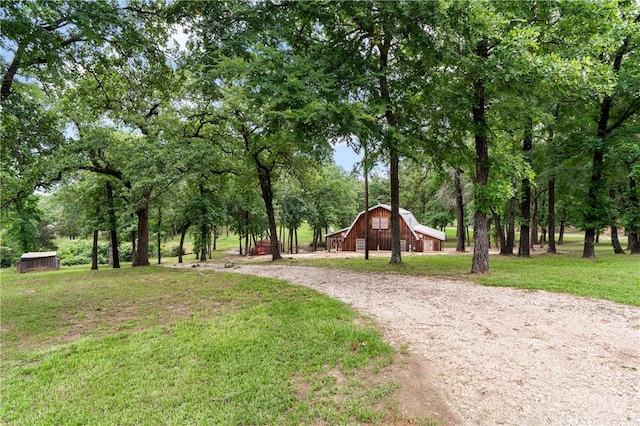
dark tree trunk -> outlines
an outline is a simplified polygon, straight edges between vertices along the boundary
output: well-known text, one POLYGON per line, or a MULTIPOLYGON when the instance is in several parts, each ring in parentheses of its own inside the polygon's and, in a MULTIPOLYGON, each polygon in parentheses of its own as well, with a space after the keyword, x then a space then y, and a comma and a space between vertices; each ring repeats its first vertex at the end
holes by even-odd
POLYGON ((368 172, 369 174, 368 165, 368 148, 365 143, 364 152, 364 174, 365 182, 364 180, 365 190, 365 201, 364 199, 365 207, 365 231, 364 236, 365 242, 365 260, 369 260, 369 250, 370 228, 371 226, 369 220, 369 179, 368 172))
MULTIPOLYGON (((531 203, 531 188, 529 178, 525 176, 522 181, 522 190, 521 217, 522 223, 520 229, 520 240, 518 254, 519 257, 530 257, 530 247, 531 203)), ((523 152, 527 163, 531 163, 530 154, 533 145, 532 124, 531 120, 528 120, 523 141, 523 152)))
POLYGON ((178 263, 183 263, 184 247, 184 242, 186 234, 187 231, 190 225, 189 223, 184 223, 181 229, 181 233, 179 246, 178 255, 178 263))
POLYGON ((141 266, 148 266, 149 264, 149 210, 147 202, 145 200, 145 205, 136 211, 138 219, 137 235, 138 239, 136 256, 133 263, 132 263, 134 267, 141 266))
POLYGON ((515 244, 515 224, 516 202, 517 202, 515 196, 510 199, 509 204, 509 215, 508 226, 506 236, 506 246, 505 250, 504 255, 513 255, 515 244))
MULTIPOLYGON (((638 218, 640 210, 640 202, 638 197, 636 180, 631 175, 629 178, 629 193, 627 205, 627 210, 631 217, 638 218)), ((636 254, 640 253, 640 235, 638 231, 640 228, 640 220, 636 220, 627 230, 628 240, 628 248, 631 254, 636 254)))
POLYGON ((558 241, 558 245, 563 245, 564 243, 563 238, 564 240, 564 235, 566 220, 563 218, 560 222, 559 234, 558 241))
POLYGON ((161 209, 162 208, 158 207, 158 220, 157 241, 157 253, 158 265, 162 264, 161 263, 161 236, 162 218, 161 209))
MULTIPOLYGON (((587 225, 583 253, 582 258, 595 258, 595 253, 593 241, 598 227, 598 223, 602 222, 601 202, 605 185, 602 176, 604 169, 604 153, 607 136, 611 129, 607 129, 613 103, 613 97, 607 93, 604 97, 600 106, 600 110, 597 131, 597 138, 599 142, 594 149, 592 167, 592 171, 587 198, 588 210, 584 218, 587 225)), ((626 53, 629 42, 627 37, 616 54, 613 65, 613 70, 616 75, 619 73, 623 58, 626 53)), ((636 20, 636 22, 640 21, 640 14, 636 20)))
POLYGON ((498 242, 500 249, 500 255, 511 255, 507 248, 506 237, 501 221, 500 217, 494 209, 492 209, 492 214, 496 229, 496 233, 498 238, 498 242))
POLYGON ((242 235, 240 234, 238 234, 239 240, 239 255, 242 256, 243 256, 243 252, 242 239, 242 235))
POLYGON ((112 255, 112 268, 120 268, 119 255, 118 241, 117 234, 117 224, 115 212, 113 190, 111 183, 107 180, 106 186, 108 209, 110 240, 111 249, 112 255))
MULTIPOLYGON (((391 257, 389 263, 397 265, 402 264, 400 245, 400 226, 399 203, 399 170, 398 141, 394 138, 388 138, 387 143, 390 159, 390 175, 391 219, 391 257)), ((386 105, 385 116, 388 125, 394 129, 397 125, 396 118, 393 110, 388 81, 387 74, 388 57, 391 46, 391 37, 387 37, 378 46, 380 54, 380 74, 379 81, 381 98, 386 105)))
POLYGON ((279 244, 277 234, 277 228, 275 214, 273 204, 273 192, 271 180, 271 171, 263 166, 261 167, 257 158, 255 159, 258 169, 258 173, 263 199, 265 203, 266 211, 268 220, 271 245, 272 260, 274 261, 282 259, 280 252, 279 244))
POLYGON ((294 230, 295 242, 295 251, 297 255, 299 253, 298 236, 297 229, 299 228, 295 228, 294 230))
POLYGON ((207 224, 205 223, 201 223, 200 226, 200 236, 201 240, 200 253, 199 255, 200 261, 206 261, 207 257, 207 247, 206 243, 208 238, 209 228, 207 224))
POLYGON ((13 81, 17 72, 20 67, 22 57, 25 47, 25 42, 19 44, 11 64, 7 69, 3 78, 2 85, 0 89, 0 99, 6 100, 10 94, 13 81))
POLYGON ((612 225, 610 226, 611 232, 611 236, 612 246, 615 254, 625 254, 625 253, 621 246, 618 236, 618 230, 616 225, 612 225))
POLYGON ((538 205, 538 196, 537 191, 534 190, 534 195, 532 198, 532 212, 531 216, 530 241, 530 248, 534 248, 534 245, 538 243, 537 225, 538 205))
MULTIPOLYGON (((485 112, 485 86, 482 78, 476 78, 473 83, 474 99, 472 110, 475 133, 476 173, 474 180, 475 192, 474 237, 474 249, 471 272, 473 274, 480 274, 489 272, 489 241, 487 216, 485 212, 488 202, 486 193, 490 169, 488 150, 487 126, 485 112)), ((489 55, 489 50, 487 40, 481 40, 476 47, 476 54, 479 58, 486 59, 489 55)))
POLYGON ((555 230, 555 173, 553 170, 556 161, 555 156, 555 147, 554 143, 555 131, 555 124, 557 124, 560 110, 560 104, 556 104, 554 115, 554 125, 549 127, 548 138, 548 157, 551 163, 549 166, 552 171, 548 183, 548 215, 547 219, 548 233, 548 242, 547 253, 556 253, 555 230))
POLYGON ((132 244, 132 253, 131 251, 132 259, 132 264, 136 263, 137 252, 136 239, 136 235, 135 231, 133 231, 131 232, 132 244))
POLYGON ((98 241, 99 231, 97 230, 93 230, 93 235, 92 256, 92 261, 91 270, 98 270, 98 241))
POLYGON ((454 176, 454 183, 456 198, 457 227, 457 239, 456 252, 465 252, 465 236, 464 213, 464 207, 463 192, 461 180, 461 170, 456 170, 454 176))
POLYGON ((547 253, 556 253, 555 236, 555 176, 551 175, 548 185, 548 242, 547 253))
POLYGON ((628 235, 628 248, 631 254, 636 254, 640 253, 640 234, 639 234, 635 232, 629 232, 628 235))
POLYGON ((391 176, 391 250, 392 248, 390 263, 396 265, 402 264, 400 238, 400 225, 399 202, 399 159, 397 153, 393 152, 391 154, 390 170, 391 176))

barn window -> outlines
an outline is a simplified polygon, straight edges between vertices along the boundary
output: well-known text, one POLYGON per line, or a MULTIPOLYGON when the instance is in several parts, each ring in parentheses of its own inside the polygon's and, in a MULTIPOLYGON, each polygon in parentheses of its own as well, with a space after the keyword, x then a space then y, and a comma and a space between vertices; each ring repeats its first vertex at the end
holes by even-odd
POLYGON ((400 250, 402 251, 406 251, 406 240, 400 240, 400 250))
POLYGON ((389 218, 387 217, 372 217, 372 229, 389 229, 389 218))
POLYGON ((356 239, 356 250, 364 250, 365 248, 365 239, 361 238, 357 238, 359 239, 356 239))

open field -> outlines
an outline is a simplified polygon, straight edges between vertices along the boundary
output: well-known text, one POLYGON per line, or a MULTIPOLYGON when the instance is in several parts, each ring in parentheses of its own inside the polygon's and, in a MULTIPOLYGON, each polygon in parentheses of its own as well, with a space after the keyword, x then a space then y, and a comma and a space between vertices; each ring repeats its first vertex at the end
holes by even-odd
MULTIPOLYGON (((394 368, 394 350, 383 341, 371 321, 358 315, 344 304, 309 289, 266 278, 155 267, 89 271, 84 267, 72 267, 53 272, 21 275, 3 270, 1 299, 2 317, 2 407, 0 415, 3 424, 27 425, 44 424, 331 424, 397 422, 409 421, 400 412, 393 395, 399 385, 388 372, 394 368)), ((411 419, 429 425, 428 418, 411 419)))

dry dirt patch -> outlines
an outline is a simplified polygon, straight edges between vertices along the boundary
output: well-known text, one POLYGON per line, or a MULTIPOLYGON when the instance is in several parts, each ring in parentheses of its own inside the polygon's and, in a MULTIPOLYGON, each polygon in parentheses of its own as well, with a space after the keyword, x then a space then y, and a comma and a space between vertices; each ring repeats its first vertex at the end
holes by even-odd
MULTIPOLYGON (((283 279, 307 286, 346 302, 381 323, 388 341, 397 347, 407 343, 411 352, 422 358, 429 380, 447 409, 441 419, 450 424, 479 425, 640 425, 640 308, 562 294, 480 286, 471 283, 375 273, 369 274, 344 271, 329 274, 320 268, 266 264, 238 264, 223 270, 283 279)), ((418 391, 404 399, 422 398, 418 391)), ((207 264, 206 267, 223 269, 223 265, 207 264)))

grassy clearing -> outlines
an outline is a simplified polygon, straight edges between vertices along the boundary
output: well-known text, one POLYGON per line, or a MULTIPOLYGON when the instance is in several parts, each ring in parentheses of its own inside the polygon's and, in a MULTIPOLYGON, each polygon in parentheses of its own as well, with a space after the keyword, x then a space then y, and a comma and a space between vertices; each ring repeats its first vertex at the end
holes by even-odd
POLYGON ((631 305, 640 306, 640 260, 639 256, 623 255, 614 255, 609 246, 597 246, 597 259, 581 259, 582 244, 560 246, 563 254, 550 255, 545 253, 535 254, 530 258, 509 257, 494 255, 490 257, 490 273, 482 276, 473 276, 469 274, 471 266, 471 256, 462 254, 429 256, 416 255, 403 257, 403 265, 399 266, 388 265, 389 257, 371 257, 367 262, 360 258, 338 258, 339 254, 334 258, 287 260, 294 264, 346 269, 363 272, 387 272, 416 275, 421 275, 474 281, 487 286, 504 286, 527 289, 570 293, 575 295, 605 299, 631 305))
POLYGON ((2 341, 1 379, 2 397, 0 417, 3 424, 120 424, 319 424, 380 423, 401 418, 392 394, 399 384, 386 380, 369 381, 393 361, 393 352, 366 318, 361 318, 344 304, 304 288, 269 279, 238 275, 149 267, 87 272, 86 268, 68 268, 53 272, 21 275, 4 270, 1 275, 2 341))

